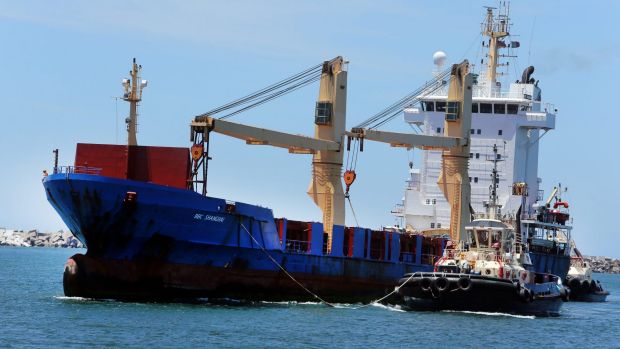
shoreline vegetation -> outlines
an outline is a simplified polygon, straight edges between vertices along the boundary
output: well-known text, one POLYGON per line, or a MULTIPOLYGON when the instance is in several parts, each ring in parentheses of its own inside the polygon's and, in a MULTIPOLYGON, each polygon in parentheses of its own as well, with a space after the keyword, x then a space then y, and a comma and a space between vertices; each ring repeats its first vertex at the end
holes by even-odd
MULTIPOLYGON (((0 228, 0 246, 29 247, 46 247, 69 248, 84 248, 83 244, 70 233, 61 230, 56 232, 40 232, 37 230, 32 230, 26 231, 0 228)), ((590 264, 593 272, 598 273, 620 274, 620 260, 601 256, 584 256, 584 260, 590 264)))

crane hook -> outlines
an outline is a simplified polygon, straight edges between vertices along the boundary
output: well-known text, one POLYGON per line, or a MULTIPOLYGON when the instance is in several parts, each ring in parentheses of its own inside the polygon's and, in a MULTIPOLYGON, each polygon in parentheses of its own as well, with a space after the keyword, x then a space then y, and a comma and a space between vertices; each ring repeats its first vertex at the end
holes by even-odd
POLYGON ((355 180, 356 179, 356 175, 355 171, 351 170, 346 170, 343 175, 343 178, 346 186, 345 197, 349 197, 349 191, 350 187, 355 180))

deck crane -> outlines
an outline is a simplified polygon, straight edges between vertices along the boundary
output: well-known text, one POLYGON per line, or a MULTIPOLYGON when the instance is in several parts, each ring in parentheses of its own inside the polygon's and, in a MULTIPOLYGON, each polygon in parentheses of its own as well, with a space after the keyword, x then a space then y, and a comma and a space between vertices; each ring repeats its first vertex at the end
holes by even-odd
MULTIPOLYGON (((295 76, 295 79, 288 79, 206 113, 198 116, 191 122, 192 157, 194 161, 193 180, 189 182, 197 189, 202 184, 202 194, 206 196, 206 180, 209 155, 209 136, 212 131, 243 140, 250 145, 268 145, 287 149, 292 154, 312 154, 312 175, 308 193, 315 203, 322 210, 324 231, 327 235, 327 250, 331 250, 333 225, 344 225, 345 221, 344 193, 341 178, 343 163, 343 147, 345 135, 385 141, 389 139, 394 144, 458 150, 454 155, 450 153, 445 156, 448 160, 468 152, 468 137, 471 120, 471 75, 460 74, 467 69, 456 67, 436 79, 431 85, 435 88, 442 87, 438 80, 452 75, 450 107, 452 112, 446 116, 455 119, 446 127, 447 137, 438 137, 415 135, 390 134, 364 129, 362 134, 346 132, 346 107, 347 73, 343 57, 337 57, 329 61, 326 61, 318 68, 317 76, 312 68, 295 76), (248 108, 265 102, 320 78, 320 84, 314 119, 315 127, 314 137, 286 133, 233 122, 224 119, 248 108), (220 118, 213 117, 218 113, 233 108, 241 108, 220 118), (467 86, 468 98, 463 98, 463 86, 467 86)), ((459 167, 457 174, 465 173, 466 177, 468 155, 464 158, 445 162, 453 167, 457 165, 464 166, 464 170, 459 167)), ((453 197, 469 196, 469 184, 466 180, 467 185, 466 190, 459 190, 463 195, 454 195, 452 191, 447 191, 453 197)), ((452 183, 455 172, 450 169, 447 183, 452 183)), ((394 111, 399 114, 403 109, 394 111)))
MULTIPOLYGON (((471 114, 473 74, 469 73, 469 65, 466 60, 461 63, 453 65, 449 71, 450 77, 443 137, 404 133, 400 133, 374 130, 372 125, 367 128, 363 126, 374 124, 379 126, 386 122, 382 121, 391 117, 389 113, 382 118, 373 117, 354 128, 346 135, 360 140, 360 144, 365 140, 384 142, 396 147, 431 149, 439 149, 443 150, 441 175, 438 180, 438 184, 451 206, 451 217, 450 236, 453 241, 460 241, 465 235, 463 234, 464 228, 470 221, 470 184, 468 178, 468 165, 470 142, 471 114)), ((405 105, 411 105, 417 102, 425 93, 421 93, 405 101, 405 105)), ((434 88, 434 84, 424 91, 434 88)))
MULTIPOLYGON (((327 244, 330 251, 333 225, 344 225, 345 219, 344 194, 340 177, 343 160, 342 145, 345 133, 346 113, 347 73, 345 69, 345 60, 341 57, 337 57, 329 61, 325 61, 320 68, 320 84, 315 113, 315 126, 314 137, 286 133, 237 123, 215 118, 208 113, 198 116, 191 124, 193 146, 192 155, 194 162, 194 181, 203 185, 203 194, 206 194, 206 164, 209 159, 208 152, 209 133, 214 132, 245 140, 248 145, 268 145, 284 148, 294 154, 312 154, 312 177, 308 190, 308 194, 322 211, 324 231, 328 235, 327 244), (203 171, 201 179, 198 168, 202 164, 203 171), (203 143, 207 143, 206 152, 203 143)), ((301 81, 313 81, 312 75, 307 73, 301 81)), ((270 98, 275 92, 270 91, 265 98, 270 98)))

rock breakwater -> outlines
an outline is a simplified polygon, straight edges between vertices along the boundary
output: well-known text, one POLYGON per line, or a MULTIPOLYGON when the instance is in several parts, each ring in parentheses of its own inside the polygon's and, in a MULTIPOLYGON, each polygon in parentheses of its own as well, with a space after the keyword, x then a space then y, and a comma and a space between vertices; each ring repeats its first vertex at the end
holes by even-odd
POLYGON ((600 273, 607 273, 620 274, 620 260, 607 257, 597 256, 584 256, 584 260, 588 262, 591 267, 593 272, 600 273))
POLYGON ((77 248, 82 248, 83 244, 78 240, 69 232, 62 231, 42 233, 37 230, 32 230, 28 231, 0 228, 0 246, 38 247, 54 247, 77 248))

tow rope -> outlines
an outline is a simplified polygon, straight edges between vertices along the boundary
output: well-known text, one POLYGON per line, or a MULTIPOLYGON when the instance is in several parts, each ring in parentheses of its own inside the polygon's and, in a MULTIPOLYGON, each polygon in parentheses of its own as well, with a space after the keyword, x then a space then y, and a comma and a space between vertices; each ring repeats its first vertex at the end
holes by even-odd
POLYGON ((355 310, 367 307, 381 302, 397 292, 402 287, 410 281, 416 273, 411 273, 408 279, 400 285, 395 287, 393 291, 378 299, 371 301, 370 303, 355 307, 352 308, 350 307, 341 306, 328 302, 318 295, 310 290, 297 280, 279 263, 272 257, 269 253, 253 236, 245 226, 242 223, 241 226, 243 229, 253 241, 267 256, 276 266, 280 269, 294 282, 304 290, 311 295, 316 299, 322 303, 330 307, 337 308, 350 309, 355 310))

